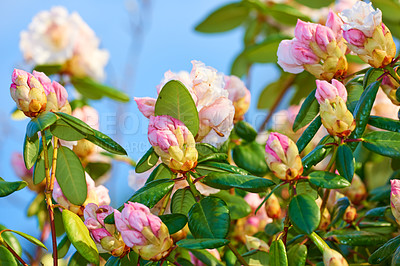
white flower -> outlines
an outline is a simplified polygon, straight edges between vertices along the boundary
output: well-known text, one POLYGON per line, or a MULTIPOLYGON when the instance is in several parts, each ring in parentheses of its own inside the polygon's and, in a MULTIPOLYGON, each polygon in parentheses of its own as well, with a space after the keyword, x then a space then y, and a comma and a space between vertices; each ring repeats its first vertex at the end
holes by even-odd
POLYGON ((362 1, 358 1, 351 9, 346 9, 342 11, 339 15, 344 23, 342 29, 345 31, 352 29, 357 29, 361 31, 368 37, 372 37, 374 29, 382 23, 382 12, 378 9, 374 10, 371 3, 366 3, 362 1))

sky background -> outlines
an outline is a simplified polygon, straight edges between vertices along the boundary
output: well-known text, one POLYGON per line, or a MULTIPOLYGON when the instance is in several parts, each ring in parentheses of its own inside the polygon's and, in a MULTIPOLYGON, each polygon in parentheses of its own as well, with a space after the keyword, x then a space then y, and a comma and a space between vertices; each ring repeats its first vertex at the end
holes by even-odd
MULTIPOLYGON (((222 34, 202 34, 194 31, 194 27, 211 11, 229 1, 202 0, 198 1, 146 1, 145 6, 142 1, 97 1, 91 0, 81 1, 77 0, 61 1, 50 0, 34 1, 2 1, 0 3, 0 87, 0 98, 2 102, 0 106, 0 176, 8 181, 19 180, 10 167, 10 157, 13 152, 21 152, 25 130, 28 120, 16 121, 11 119, 10 114, 16 106, 9 94, 12 70, 17 67, 28 71, 32 70, 24 64, 22 54, 19 49, 19 33, 26 29, 34 16, 41 10, 47 10, 54 6, 63 5, 71 12, 76 10, 90 27, 94 30, 101 41, 101 46, 110 52, 110 61, 106 68, 107 76, 105 83, 126 91, 132 97, 156 97, 156 88, 166 71, 192 70, 190 60, 199 60, 229 75, 230 66, 234 58, 242 49, 242 30, 238 29, 222 34)), ((94 107, 100 111, 100 130, 115 139, 128 151, 129 156, 136 160, 140 158, 150 146, 147 140, 147 119, 140 114, 134 101, 126 104, 117 104, 110 100, 105 99, 100 101, 92 102, 94 107)), ((29 233, 39 238, 36 218, 26 218, 26 211, 35 194, 26 188, 6 198, 0 198, 0 223, 9 228, 29 233)), ((277 77, 277 69, 267 65, 257 65, 252 71, 252 103, 247 118, 252 125, 259 125, 265 116, 265 111, 257 111, 255 107, 262 88, 277 77)), ((128 175, 131 168, 121 163, 115 163, 111 179, 105 184, 110 190, 113 208, 118 206, 133 194, 133 190, 127 186, 128 175)), ((25 244, 29 252, 33 250, 32 244, 25 244)), ((49 240, 46 245, 51 246, 49 240)))

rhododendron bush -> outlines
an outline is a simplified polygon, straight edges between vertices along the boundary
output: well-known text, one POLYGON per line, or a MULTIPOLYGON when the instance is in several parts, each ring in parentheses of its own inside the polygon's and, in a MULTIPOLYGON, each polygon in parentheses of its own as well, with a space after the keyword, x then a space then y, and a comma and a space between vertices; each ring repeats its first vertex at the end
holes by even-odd
POLYGON ((104 97, 124 102, 131 100, 125 93, 102 84, 108 53, 100 48, 96 35, 76 12, 70 14, 61 6, 39 13, 21 36, 21 49, 26 60, 35 66, 31 71, 10 70, 11 81, 10 94, 19 112, 29 118, 22 153, 13 155, 12 164, 21 182, 0 181, 0 195, 4 197, 12 193, 23 193, 26 186, 38 194, 28 209, 28 216, 37 216, 41 230, 51 231, 51 248, 24 232, 0 227, 0 261, 6 265, 35 264, 41 259, 29 256, 30 262, 23 258, 21 248, 13 234, 18 234, 52 254, 54 266, 68 261, 68 265, 371 265, 400 265, 400 112, 400 65, 395 43, 400 34, 399 27, 400 4, 394 1, 272 1, 244 0, 226 5, 212 12, 195 29, 201 33, 216 33, 244 27, 244 48, 234 61, 229 76, 198 60, 191 60, 192 68, 177 72, 167 71, 156 88, 157 98, 134 97, 138 110, 148 119, 147 136, 151 147, 135 164, 121 145, 99 130, 99 114, 89 103, 104 97), (103 181, 109 178, 112 160, 124 161, 134 167, 135 174, 145 180, 122 206, 113 205, 103 181), (267 85, 258 98, 250 94, 251 69, 255 63, 271 63, 281 71, 279 79, 267 85), (257 132, 247 112, 251 101, 269 112, 257 132), (67 92, 65 85, 74 89, 75 100, 67 92))

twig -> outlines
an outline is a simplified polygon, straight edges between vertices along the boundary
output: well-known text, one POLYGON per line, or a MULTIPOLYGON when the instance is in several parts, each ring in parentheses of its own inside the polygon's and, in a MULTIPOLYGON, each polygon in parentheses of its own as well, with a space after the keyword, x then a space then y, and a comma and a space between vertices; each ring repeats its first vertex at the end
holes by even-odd
POLYGON ((4 240, 3 242, 4 245, 13 255, 22 265, 27 266, 29 265, 13 250, 4 240))
POLYGON ((249 265, 239 253, 235 247, 230 243, 227 244, 227 245, 235 255, 241 264, 241 265, 248 266, 249 266, 249 265))

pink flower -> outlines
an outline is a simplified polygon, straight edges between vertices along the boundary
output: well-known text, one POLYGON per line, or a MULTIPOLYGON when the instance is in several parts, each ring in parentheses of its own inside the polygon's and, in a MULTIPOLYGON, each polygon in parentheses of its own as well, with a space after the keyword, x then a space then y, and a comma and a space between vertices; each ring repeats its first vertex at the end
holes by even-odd
POLYGON ((329 82, 325 81, 316 80, 316 83, 317 87, 315 97, 316 95, 317 100, 320 104, 324 103, 327 99, 330 102, 334 102, 337 96, 341 97, 346 103, 347 99, 347 91, 345 87, 342 83, 335 79, 332 79, 331 85, 329 82))
POLYGON ((150 116, 154 116, 154 111, 156 100, 156 99, 149 97, 137 98, 139 97, 134 97, 134 99, 137 105, 139 110, 146 118, 150 118, 150 116))
POLYGON ((338 41, 342 38, 343 32, 342 28, 343 22, 338 15, 331 10, 330 10, 328 15, 327 20, 325 25, 329 28, 331 29, 335 36, 337 41, 338 41))
POLYGON ((336 37, 333 31, 329 28, 325 26, 319 25, 318 25, 316 29, 315 37, 317 45, 318 45, 321 50, 326 51, 327 51, 327 47, 332 41, 336 40, 336 37))
POLYGON ((32 178, 33 173, 33 169, 32 167, 29 171, 26 167, 24 161, 23 155, 20 153, 14 152, 11 157, 11 164, 13 168, 14 171, 18 177, 23 178, 29 177, 32 178))
POLYGON ((167 228, 160 218, 150 213, 149 208, 142 204, 129 202, 124 204, 124 208, 121 213, 117 210, 114 210, 115 223, 116 227, 121 234, 122 238, 127 246, 132 248, 136 252, 144 259, 149 260, 158 260, 168 255, 173 242, 170 236, 167 228))
POLYGON ((249 90, 245 86, 244 82, 237 77, 232 75, 233 76, 225 76, 225 88, 228 92, 229 93, 228 97, 232 102, 235 108, 235 113, 234 120, 237 121, 243 119, 244 114, 246 113, 249 108, 250 104, 251 95, 249 90))
POLYGON ((363 47, 366 39, 366 37, 363 32, 357 29, 351 29, 347 31, 346 30, 343 34, 343 36, 349 43, 350 44, 359 47, 363 47))
POLYGON ((301 73, 304 69, 302 65, 296 58, 293 54, 293 48, 294 40, 283 40, 279 45, 277 52, 278 59, 278 63, 282 68, 285 72, 287 72, 295 74, 301 73))
POLYGON ((50 79, 45 73, 36 71, 34 70, 32 73, 35 78, 43 85, 45 92, 46 95, 48 95, 52 90, 53 92, 52 83, 50 79))
POLYGON ((294 34, 297 40, 304 43, 309 43, 310 41, 314 41, 315 36, 317 27, 317 24, 313 23, 305 22, 299 19, 298 20, 295 29, 294 34))
POLYGON ((392 213, 396 220, 399 225, 400 223, 400 180, 396 179, 392 179, 391 181, 390 179, 391 187, 391 196, 390 194, 391 207, 392 213))
POLYGON ((302 42, 295 39, 293 42, 292 47, 292 54, 295 59, 303 65, 310 65, 318 63, 319 59, 317 55, 314 52, 309 46, 308 44, 302 42))
POLYGON ((169 166, 171 170, 178 172, 187 172, 196 166, 198 154, 196 149, 193 135, 182 122, 172 117, 165 115, 162 116, 150 117, 148 132, 148 138, 155 151, 161 158, 164 163, 169 166))

